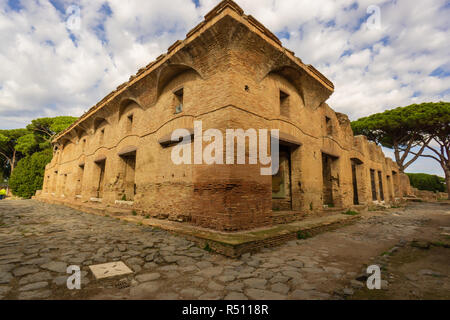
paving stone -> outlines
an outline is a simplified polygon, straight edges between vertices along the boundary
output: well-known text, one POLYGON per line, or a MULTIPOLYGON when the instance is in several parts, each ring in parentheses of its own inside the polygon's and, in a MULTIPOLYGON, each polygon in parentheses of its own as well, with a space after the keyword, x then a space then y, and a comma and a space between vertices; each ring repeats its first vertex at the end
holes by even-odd
POLYGON ((51 296, 51 291, 49 290, 45 290, 43 291, 28 291, 22 292, 18 295, 18 299, 23 300, 38 300, 45 299, 51 296))
POLYGON ((290 278, 282 275, 277 275, 275 276, 268 281, 271 283, 284 283, 288 282, 290 278))
POLYGON ((193 276, 195 277, 190 278, 190 281, 198 284, 204 282, 205 280, 205 278, 197 276, 193 276))
POLYGON ((290 298, 294 300, 307 300, 312 299, 311 291, 300 290, 298 289, 296 290, 295 290, 291 293, 290 298))
POLYGON ((198 297, 199 300, 221 300, 223 298, 223 294, 222 294, 218 292, 208 292, 198 297))
POLYGON ((5 296, 11 289, 11 287, 7 286, 0 286, 0 296, 5 296))
POLYGON ((206 268, 202 270, 201 270, 197 273, 199 274, 206 277, 212 277, 219 276, 223 271, 223 267, 209 267, 211 268, 206 268))
POLYGON ((0 273, 3 272, 9 272, 13 270, 16 266, 17 265, 11 264, 6 264, 4 265, 0 265, 0 273))
POLYGON ((155 253, 149 253, 151 254, 147 254, 145 257, 145 261, 147 262, 151 262, 153 261, 155 257, 155 253))
POLYGON ((242 273, 238 275, 237 278, 238 279, 245 279, 252 278, 253 276, 253 274, 251 273, 242 273))
POLYGON ((204 293, 203 292, 203 291, 193 288, 188 288, 181 290, 180 293, 183 296, 189 298, 197 298, 204 293))
POLYGON ((216 279, 219 281, 225 283, 231 282, 235 280, 236 278, 235 276, 229 275, 222 275, 224 276, 220 276, 216 279))
POLYGON ((213 281, 210 281, 208 284, 207 288, 213 291, 220 291, 224 289, 224 286, 217 283, 213 281))
POLYGON ((325 271, 321 269, 316 267, 306 267, 302 269, 302 271, 310 273, 322 273, 325 271))
POLYGON ((8 284, 11 280, 13 277, 11 273, 9 272, 0 272, 0 284, 8 284))
POLYGON ((301 261, 289 261, 285 263, 288 265, 291 266, 298 268, 300 268, 304 267, 304 263, 301 261))
POLYGON ((158 291, 161 285, 159 282, 155 281, 151 281, 149 282, 145 282, 136 286, 131 288, 130 291, 130 296, 134 298, 144 298, 144 299, 150 296, 154 293, 158 291))
POLYGON ((298 278, 302 278, 301 274, 299 272, 293 271, 283 271, 282 274, 287 277, 291 279, 294 278, 294 279, 298 278))
POLYGON ((40 267, 47 270, 59 273, 67 273, 67 263, 62 262, 58 261, 51 261, 51 262, 41 265, 40 267))
POLYGON ((23 276, 29 274, 35 273, 39 271, 39 269, 34 267, 27 266, 25 267, 20 267, 13 270, 13 275, 16 277, 23 276))
POLYGON ((138 265, 131 265, 130 267, 135 273, 139 273, 142 269, 142 267, 138 265))
POLYGON ((131 258, 125 261, 129 265, 137 265, 142 266, 144 263, 143 259, 142 259, 138 257, 135 257, 131 258))
POLYGON ((234 291, 243 292, 244 290, 244 283, 240 282, 235 282, 226 286, 226 290, 229 291, 234 291))
POLYGON ((267 280, 271 279, 275 274, 273 271, 267 270, 260 270, 262 271, 258 271, 259 278, 263 278, 267 280))
POLYGON ((173 292, 162 292, 164 293, 159 293, 156 297, 156 299, 161 300, 170 300, 174 301, 175 300, 179 300, 179 295, 173 292))
POLYGON ((198 271, 198 268, 194 266, 185 266, 187 267, 182 267, 181 270, 183 273, 186 273, 198 271))
POLYGON ((19 288, 19 291, 27 291, 36 290, 44 288, 48 286, 48 282, 44 281, 41 282, 31 283, 23 286, 19 288))
POLYGON ((365 286, 366 285, 362 282, 355 280, 351 280, 350 283, 353 288, 364 288, 365 286))
POLYGON ((343 290, 343 294, 347 296, 353 295, 354 294, 354 290, 350 288, 344 288, 343 290))
POLYGON ((168 272, 167 272, 164 274, 166 278, 170 279, 177 278, 181 275, 180 274, 178 271, 170 271, 168 272))
POLYGON ((314 290, 316 289, 316 285, 305 281, 306 280, 303 280, 299 281, 292 281, 292 285, 297 289, 306 290, 314 290))
POLYGON ((285 295, 288 293, 290 289, 289 286, 286 285, 281 283, 276 283, 271 286, 271 291, 279 293, 285 295))
POLYGON ((267 290, 255 289, 251 288, 253 289, 249 289, 245 290, 245 294, 251 299, 256 300, 282 300, 286 298, 286 296, 273 292, 267 290))
POLYGON ((196 262, 196 266, 200 269, 205 269, 213 267, 213 264, 211 262, 205 261, 201 261, 197 263, 196 262))
POLYGON ((423 269, 419 271, 418 274, 422 275, 438 277, 442 277, 443 275, 441 273, 431 270, 427 269, 423 269))
POLYGON ((230 292, 225 296, 224 300, 237 300, 235 301, 244 300, 248 300, 247 296, 240 292, 230 292))
POLYGON ((159 268, 159 270, 164 271, 174 271, 178 270, 179 267, 176 265, 165 265, 167 266, 163 266, 159 268))
POLYGON ((266 284, 267 284, 267 280, 263 279, 254 278, 250 278, 243 281, 246 286, 250 288, 263 289, 264 289, 266 284))
POLYGON ((40 265, 46 263, 50 261, 50 259, 46 257, 38 257, 40 258, 36 258, 32 259, 22 262, 22 265, 40 265))
POLYGON ((152 269, 157 267, 157 264, 153 262, 148 262, 150 263, 146 263, 143 265, 143 269, 152 269))
POLYGON ((337 273, 339 274, 345 272, 342 270, 337 268, 331 267, 324 267, 325 272, 330 273, 337 273))
POLYGON ((19 284, 19 285, 23 285, 28 283, 39 282, 47 280, 51 280, 53 278, 49 272, 45 271, 42 271, 37 273, 28 275, 20 279, 19 284))

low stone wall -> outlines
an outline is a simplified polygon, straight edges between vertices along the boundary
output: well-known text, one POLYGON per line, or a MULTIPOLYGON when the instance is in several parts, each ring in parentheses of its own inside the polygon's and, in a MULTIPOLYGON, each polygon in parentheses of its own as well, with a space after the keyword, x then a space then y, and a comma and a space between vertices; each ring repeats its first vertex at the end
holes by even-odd
POLYGON ((440 200, 448 199, 448 194, 443 192, 435 192, 424 190, 419 190, 415 188, 412 188, 412 189, 414 196, 422 200, 423 201, 428 201, 432 202, 440 200))

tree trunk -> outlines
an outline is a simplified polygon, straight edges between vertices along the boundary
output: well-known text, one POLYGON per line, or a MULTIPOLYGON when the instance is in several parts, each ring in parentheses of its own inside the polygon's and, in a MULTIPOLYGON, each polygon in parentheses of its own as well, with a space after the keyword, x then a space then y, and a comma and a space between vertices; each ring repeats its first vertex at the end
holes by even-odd
POLYGON ((445 178, 447 190, 448 198, 449 201, 450 199, 450 170, 444 170, 445 172, 445 178))
POLYGON ((13 151, 13 156, 11 161, 10 164, 10 178, 12 174, 15 167, 16 155, 16 150, 13 151))

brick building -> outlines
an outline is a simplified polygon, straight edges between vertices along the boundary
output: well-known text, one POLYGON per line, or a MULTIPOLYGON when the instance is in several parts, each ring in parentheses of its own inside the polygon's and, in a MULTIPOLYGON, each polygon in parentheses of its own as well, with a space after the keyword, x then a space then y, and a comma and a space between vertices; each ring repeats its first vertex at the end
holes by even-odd
POLYGON ((361 136, 354 137, 347 116, 334 111, 325 103, 334 90, 333 84, 311 65, 306 65, 290 51, 282 46, 278 38, 250 15, 246 15, 234 1, 223 1, 205 16, 205 20, 188 33, 185 40, 175 42, 168 50, 107 96, 54 139, 54 158, 46 167, 43 189, 36 194, 39 200, 61 203, 80 208, 125 209, 154 217, 170 219, 222 231, 244 230, 302 218, 306 215, 322 214, 354 207, 366 207, 374 203, 391 203, 408 192, 410 183, 391 159, 385 157, 380 147, 361 136), (280 129, 280 171, 274 176, 261 176, 259 164, 231 165, 223 164, 175 165, 171 160, 173 144, 170 138, 173 130, 183 128, 192 132, 195 121, 202 121, 203 129, 214 128, 224 131, 228 129, 280 129))

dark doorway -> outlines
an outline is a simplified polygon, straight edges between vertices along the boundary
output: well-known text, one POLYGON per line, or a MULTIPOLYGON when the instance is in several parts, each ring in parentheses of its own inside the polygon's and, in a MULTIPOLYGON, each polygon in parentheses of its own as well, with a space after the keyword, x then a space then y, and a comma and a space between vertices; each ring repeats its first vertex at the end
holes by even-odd
POLYGON ((391 178, 388 174, 386 177, 387 181, 388 196, 388 200, 392 200, 393 201, 394 199, 392 187, 392 183, 391 178))
POLYGON ((373 201, 377 201, 376 183, 375 182, 375 170, 371 169, 370 169, 371 187, 372 195, 372 199, 373 201))
POLYGON ((280 145, 279 156, 279 169, 277 174, 272 177, 272 206, 273 210, 277 210, 282 211, 292 210, 292 201, 291 178, 291 151, 290 147, 286 146, 280 145))
POLYGON ((323 186, 323 204, 331 207, 334 206, 333 185, 332 167, 333 163, 333 162, 337 159, 333 157, 324 153, 322 153, 322 164, 323 186))
POLYGON ((393 197, 395 201, 395 197, 397 197, 400 193, 398 187, 399 189, 399 185, 398 176, 397 172, 393 171, 392 170, 392 175, 393 193, 393 197))
POLYGON ((78 169, 78 175, 77 182, 76 195, 81 195, 82 193, 82 187, 84 172, 84 164, 82 165, 80 165, 78 169))
POLYGON ((380 196, 381 201, 384 201, 384 193, 383 188, 382 175, 381 171, 378 171, 379 188, 380 196))
POLYGON ((356 169, 357 171, 357 165, 355 161, 353 159, 351 164, 352 170, 352 175, 353 193, 353 201, 354 205, 359 205, 358 191, 357 174, 356 169))
POLYGON ((121 156, 123 160, 124 164, 124 187, 125 197, 127 201, 133 201, 136 193, 135 175, 136 161, 136 156, 135 152, 133 153, 121 156))
POLYGON ((97 190, 97 198, 101 198, 103 197, 104 185, 105 167, 105 160, 96 163, 99 168, 99 176, 97 190))

